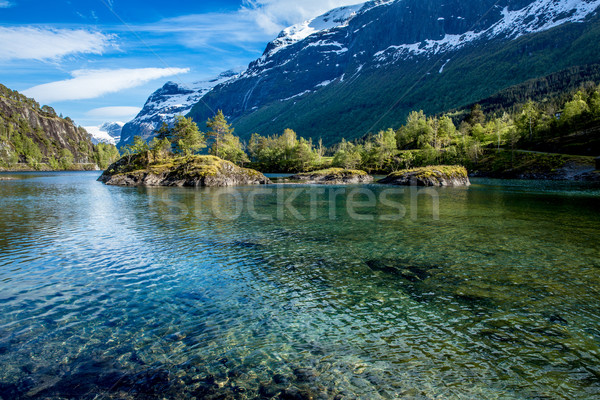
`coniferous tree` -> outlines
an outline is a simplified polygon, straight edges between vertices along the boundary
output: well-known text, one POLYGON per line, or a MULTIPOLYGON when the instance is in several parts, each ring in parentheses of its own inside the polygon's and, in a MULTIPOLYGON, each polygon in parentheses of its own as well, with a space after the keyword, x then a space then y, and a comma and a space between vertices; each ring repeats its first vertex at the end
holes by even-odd
POLYGON ((199 131, 197 124, 190 118, 186 118, 182 116, 178 116, 172 130, 172 136, 177 148, 177 151, 181 154, 188 156, 195 153, 206 146, 205 138, 203 133, 199 131))
POLYGON ((220 142, 222 142, 225 135, 228 134, 233 134, 233 130, 223 114, 222 110, 219 110, 216 115, 212 118, 208 119, 206 125, 210 129, 207 135, 214 138, 214 142, 211 148, 211 154, 212 154, 218 157, 220 156, 220 142))

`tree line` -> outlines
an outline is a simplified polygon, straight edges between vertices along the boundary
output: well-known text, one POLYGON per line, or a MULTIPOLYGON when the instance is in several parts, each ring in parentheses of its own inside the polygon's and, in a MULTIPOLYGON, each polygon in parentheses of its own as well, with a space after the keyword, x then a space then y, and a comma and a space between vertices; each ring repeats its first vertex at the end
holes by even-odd
POLYGON ((321 140, 315 144, 312 140, 300 137, 292 129, 287 129, 280 135, 264 136, 254 133, 248 143, 242 143, 221 111, 206 122, 207 132, 201 132, 191 118, 177 117, 172 128, 165 123, 156 132, 156 136, 149 144, 136 136, 133 144, 124 148, 127 155, 149 150, 157 158, 164 158, 174 154, 186 156, 195 154, 208 147, 208 140, 212 142, 208 153, 243 166, 247 165, 265 172, 292 172, 307 171, 329 167, 338 167, 384 173, 400 169, 435 164, 461 164, 469 166, 477 163, 485 150, 513 150, 556 137, 565 135, 578 129, 600 124, 600 88, 595 85, 587 85, 574 93, 562 104, 552 101, 535 102, 530 100, 509 112, 502 110, 486 114, 479 105, 473 106, 467 114, 457 112, 430 117, 421 111, 414 111, 409 114, 403 126, 396 130, 388 129, 351 142, 344 139, 339 143, 329 148, 324 147, 321 140))

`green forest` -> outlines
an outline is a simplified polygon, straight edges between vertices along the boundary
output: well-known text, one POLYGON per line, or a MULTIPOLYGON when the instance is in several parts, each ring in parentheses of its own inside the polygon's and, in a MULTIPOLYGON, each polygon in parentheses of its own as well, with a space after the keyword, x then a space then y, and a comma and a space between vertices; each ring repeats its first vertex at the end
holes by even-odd
POLYGON ((248 143, 242 143, 221 111, 206 122, 207 132, 202 132, 190 118, 178 117, 172 129, 165 124, 156 132, 157 136, 150 144, 136 136, 134 143, 124 149, 126 156, 149 150, 157 158, 167 157, 171 154, 189 155, 205 151, 241 166, 248 166, 264 172, 300 172, 332 167, 364 170, 373 173, 382 173, 428 165, 464 165, 471 169, 479 167, 483 163, 492 161, 506 168, 523 158, 523 151, 528 151, 529 158, 534 150, 580 156, 597 156, 600 152, 600 87, 591 82, 574 91, 545 98, 541 101, 528 100, 523 104, 513 105, 508 112, 502 108, 486 112, 477 104, 466 110, 459 110, 431 117, 420 111, 412 111, 399 129, 387 129, 351 142, 344 140, 329 148, 302 137, 289 128, 280 135, 264 136, 254 133, 248 143))

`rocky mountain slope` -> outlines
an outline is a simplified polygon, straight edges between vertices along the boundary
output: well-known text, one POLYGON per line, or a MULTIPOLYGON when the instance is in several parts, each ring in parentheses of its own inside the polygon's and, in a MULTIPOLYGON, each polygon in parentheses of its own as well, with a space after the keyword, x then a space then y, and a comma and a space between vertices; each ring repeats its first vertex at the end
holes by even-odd
POLYGON ((197 82, 191 85, 180 84, 173 82, 169 82, 151 95, 138 115, 134 119, 123 126, 120 136, 119 147, 133 141, 133 137, 137 135, 147 139, 151 138, 155 130, 161 126, 163 122, 170 124, 174 121, 175 116, 188 114, 194 105, 200 101, 210 90, 216 86, 224 83, 239 76, 240 70, 231 70, 223 73, 213 79, 205 81, 197 82))
POLYGON ((251 133, 272 134, 289 127, 306 136, 323 139, 329 145, 342 137, 355 138, 379 129, 399 126, 411 109, 422 109, 431 114, 468 104, 490 96, 507 87, 574 66, 600 63, 600 55, 596 47, 600 39, 599 0, 511 0, 468 2, 464 0, 377 0, 354 6, 337 9, 315 19, 286 29, 266 49, 262 57, 250 64, 249 69, 237 77, 213 88, 191 110, 190 115, 200 124, 212 115, 212 110, 221 109, 233 121, 237 133, 246 139, 251 133))
POLYGON ((88 168, 96 168, 95 149, 87 132, 83 128, 75 126, 71 119, 59 117, 51 107, 46 106, 42 107, 34 100, 0 85, 0 168, 12 169, 20 165, 38 169, 43 164, 47 164, 47 168, 57 169, 88 168))

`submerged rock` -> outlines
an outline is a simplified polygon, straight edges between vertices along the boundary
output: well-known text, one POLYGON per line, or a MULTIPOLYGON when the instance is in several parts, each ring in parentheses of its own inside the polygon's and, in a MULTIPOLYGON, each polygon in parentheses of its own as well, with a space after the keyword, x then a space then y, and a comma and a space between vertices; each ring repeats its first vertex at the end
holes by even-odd
POLYGON ((371 270, 395 275, 403 279, 412 283, 420 282, 426 280, 432 275, 432 271, 436 270, 440 267, 431 265, 412 265, 402 260, 390 259, 377 259, 365 261, 367 265, 371 270))
POLYGON ((461 166, 430 166, 425 167, 398 171, 391 174, 385 178, 377 181, 382 184, 403 185, 424 186, 470 186, 467 170, 461 166))
POLYGON ((369 183, 373 181, 373 177, 369 175, 364 171, 358 170, 351 170, 339 168, 331 168, 329 169, 298 174, 290 177, 289 180, 312 184, 350 184, 369 183))
POLYGON ((271 184, 271 181, 258 171, 239 167, 232 163, 213 156, 198 156, 180 157, 161 160, 153 160, 151 153, 135 155, 131 158, 125 157, 110 166, 98 180, 108 185, 129 186, 156 186, 221 187, 247 185, 271 184))

